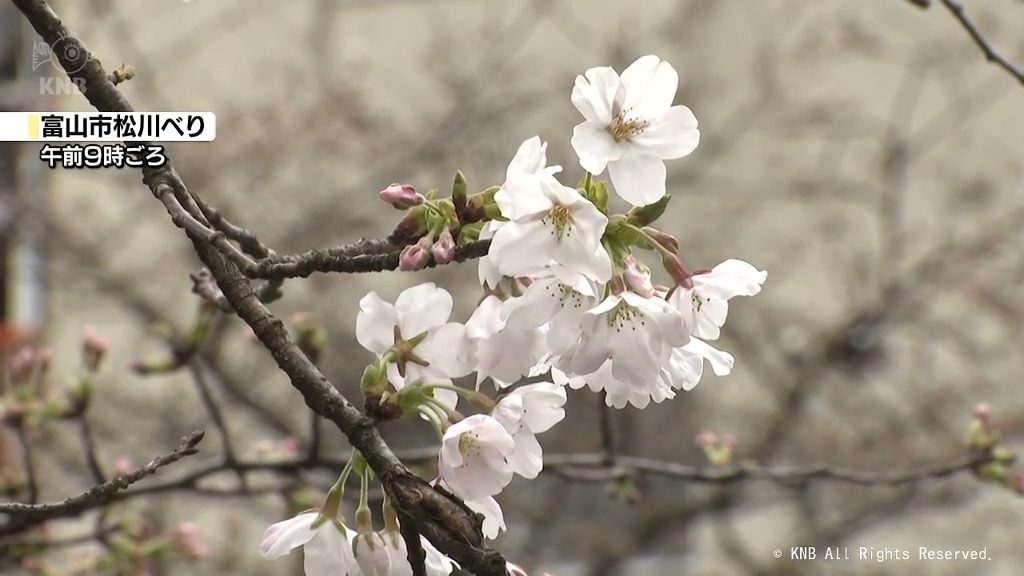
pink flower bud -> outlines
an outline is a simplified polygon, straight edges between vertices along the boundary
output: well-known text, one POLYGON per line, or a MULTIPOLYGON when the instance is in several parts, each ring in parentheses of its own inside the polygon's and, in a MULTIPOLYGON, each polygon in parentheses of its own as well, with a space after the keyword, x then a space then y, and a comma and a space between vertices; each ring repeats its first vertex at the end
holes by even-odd
POLYGON ((624 268, 623 277, 626 282, 633 291, 639 295, 648 298, 652 297, 655 292, 651 280, 651 276, 650 269, 641 262, 637 261, 632 255, 627 255, 623 261, 624 268))
POLYGON ((97 370, 104 356, 109 349, 110 343, 108 339, 97 331, 94 326, 87 326, 84 331, 82 339, 83 361, 86 367, 89 371, 93 371, 97 370))
POLYGON ((711 430, 703 430, 696 436, 695 441, 696 445, 705 449, 715 445, 718 441, 717 437, 711 430))
POLYGON ((445 264, 451 261, 454 256, 456 245, 453 237, 449 229, 445 228, 431 248, 431 253, 435 262, 439 264, 445 264))
POLYGON ((986 402, 979 402, 974 408, 973 415, 981 424, 987 427, 991 424, 991 406, 986 402))
POLYGON ((672 235, 663 231, 648 227, 644 229, 659 245, 674 253, 678 252, 679 244, 677 239, 672 235))
POLYGON ((397 209, 406 210, 415 206, 422 204, 424 200, 423 196, 417 193, 411 185, 394 183, 379 192, 380 199, 397 209))
POLYGON ((404 248, 400 254, 399 261, 399 271, 414 271, 423 268, 426 264, 430 257, 432 244, 429 237, 423 237, 415 244, 409 245, 404 248))
POLYGON ((685 288, 691 288, 694 286, 692 278, 692 274, 682 263, 676 255, 669 255, 662 258, 662 264, 668 273, 676 283, 676 284, 685 288))
POLYGON ((282 453, 288 456, 293 456, 297 454, 301 446, 300 440, 294 436, 290 436, 281 440, 278 445, 279 448, 282 453))
POLYGON ((127 456, 120 456, 115 462, 115 471, 117 475, 122 475, 127 474, 133 471, 135 467, 131 459, 127 456))
POLYGON ((198 528, 196 524, 192 522, 180 522, 176 527, 172 536, 172 543, 185 555, 194 559, 203 559, 209 556, 209 549, 198 532, 198 528))

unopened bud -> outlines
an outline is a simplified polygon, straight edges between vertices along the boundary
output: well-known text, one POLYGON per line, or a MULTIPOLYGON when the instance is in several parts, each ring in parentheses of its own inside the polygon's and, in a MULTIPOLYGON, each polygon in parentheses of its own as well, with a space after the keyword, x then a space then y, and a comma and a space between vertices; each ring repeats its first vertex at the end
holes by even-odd
POLYGON ((397 245, 402 245, 407 244, 420 237, 428 231, 426 206, 417 206, 407 211, 405 216, 394 228, 389 238, 390 242, 397 245))
POLYGON ((685 288, 693 288, 692 274, 682 263, 678 257, 674 255, 663 255, 662 260, 662 265, 676 284, 685 288))
POLYGON ((399 271, 413 271, 421 269, 425 266, 431 255, 431 250, 432 244, 429 237, 423 237, 416 243, 405 247, 401 252, 399 258, 399 271))
POLYGON ((109 349, 110 343, 108 339, 97 331, 93 326, 89 326, 84 329, 82 340, 83 362, 88 370, 92 372, 97 370, 104 356, 109 349))
POLYGON ((186 556, 193 559, 203 559, 209 556, 209 549, 203 540, 198 530, 198 526, 193 522, 181 522, 176 526, 172 536, 172 542, 177 549, 186 556))
POLYGON ((467 183, 462 171, 456 171, 453 182, 451 198, 457 213, 460 214, 465 208, 467 204, 467 183))
POLYGON ((121 456, 116 459, 114 466, 116 475, 124 475, 134 471, 135 467, 131 459, 127 456, 121 456))
POLYGON ((422 204, 424 200, 423 196, 416 192, 413 186, 404 184, 393 183, 378 193, 381 200, 391 205, 396 209, 405 210, 422 204))
POLYGON ((456 247, 454 239, 449 229, 445 228, 431 247, 431 254, 434 260, 438 264, 445 264, 451 261, 454 256, 456 247))
POLYGON ((292 320, 296 333, 296 342, 301 351, 315 364, 319 361, 320 356, 326 345, 327 335, 326 330, 320 322, 311 314, 307 312, 300 312, 292 315, 292 320))
POLYGON ((695 442, 697 446, 706 449, 716 444, 718 441, 717 435, 713 432, 709 430, 702 430, 695 438, 695 442))
POLYGON ((623 278, 632 290, 639 295, 648 298, 653 297, 655 292, 651 280, 651 273, 649 268, 641 262, 637 261, 632 255, 628 255, 623 261, 623 278))
POLYGON ((981 402, 975 405, 973 413, 974 417, 984 426, 988 428, 991 424, 991 406, 986 402, 981 402))
POLYGON ((679 244, 678 239, 671 234, 651 227, 647 227, 643 229, 653 240, 666 249, 674 253, 678 253, 679 244))

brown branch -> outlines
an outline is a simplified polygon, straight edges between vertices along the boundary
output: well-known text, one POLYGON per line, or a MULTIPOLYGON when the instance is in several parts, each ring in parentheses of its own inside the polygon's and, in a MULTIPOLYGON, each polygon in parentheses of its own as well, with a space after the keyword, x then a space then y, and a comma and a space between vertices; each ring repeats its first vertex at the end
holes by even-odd
POLYGON ((204 432, 198 429, 182 439, 177 448, 168 454, 156 457, 143 467, 92 487, 81 494, 55 503, 32 504, 22 503, 0 503, 0 513, 12 517, 7 523, 0 525, 0 534, 10 534, 18 532, 52 518, 76 516, 82 512, 102 505, 114 499, 120 491, 150 475, 154 474, 161 468, 198 452, 196 447, 203 438, 204 432))
MULTIPOLYGON (((1014 64, 1008 60, 992 47, 968 16, 963 6, 955 0, 937 0, 949 11, 959 24, 969 35, 974 43, 982 52, 987 61, 1003 69, 1014 77, 1020 83, 1024 86, 1024 69, 1014 64)), ((932 0, 906 0, 911 4, 923 9, 930 7, 932 0)))
MULTIPOLYGON (((242 269, 249 277, 265 279, 307 277, 316 272, 365 273, 398 269, 400 248, 381 241, 364 241, 355 244, 327 249, 314 250, 301 254, 266 258, 258 262, 250 269, 242 269), (390 251, 375 251, 382 247, 389 247, 390 251), (375 242, 380 244, 366 244, 369 242, 375 242)), ((490 245, 490 240, 480 240, 462 246, 457 249, 452 262, 461 262, 486 255, 490 245)), ((432 261, 426 267, 433 267, 437 265, 432 261)))

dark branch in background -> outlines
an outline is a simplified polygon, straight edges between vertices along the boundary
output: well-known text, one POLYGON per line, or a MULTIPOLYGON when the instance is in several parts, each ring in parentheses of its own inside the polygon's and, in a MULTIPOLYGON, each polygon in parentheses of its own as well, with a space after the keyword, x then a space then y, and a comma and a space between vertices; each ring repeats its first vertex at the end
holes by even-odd
POLYGON ((93 486, 81 494, 57 503, 31 504, 19 503, 0 503, 0 514, 7 514, 12 518, 0 526, 0 534, 12 534, 53 518, 74 516, 86 510, 97 507, 114 499, 120 491, 150 475, 154 474, 161 468, 198 452, 196 447, 203 438, 204 432, 197 430, 182 439, 177 448, 168 454, 156 457, 143 467, 115 478, 107 482, 93 486))
MULTIPOLYGON (((954 0, 934 0, 940 3, 950 12, 960 25, 969 35, 988 61, 1000 67, 1013 76, 1020 83, 1024 86, 1024 70, 1008 60, 992 47, 973 22, 966 14, 964 7, 958 2, 954 0)), ((930 8, 932 0, 905 0, 911 4, 920 8, 925 9, 930 8)))

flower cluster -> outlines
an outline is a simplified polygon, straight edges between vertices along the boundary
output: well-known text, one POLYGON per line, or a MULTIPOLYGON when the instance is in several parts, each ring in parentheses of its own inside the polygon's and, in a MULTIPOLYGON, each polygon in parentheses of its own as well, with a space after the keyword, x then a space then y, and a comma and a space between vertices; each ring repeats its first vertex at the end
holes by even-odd
MULTIPOLYGON (((451 261, 460 247, 477 240, 491 240, 488 252, 478 263, 484 295, 465 323, 452 322, 453 296, 430 282, 405 289, 392 304, 372 292, 361 300, 356 329, 357 341, 376 356, 360 379, 368 410, 379 421, 414 415, 432 424, 440 440, 435 481, 484 516, 483 534, 494 539, 506 525, 496 498, 516 475, 534 479, 544 467, 539 436, 565 417, 566 388, 602 391, 609 406, 642 408, 697 386, 706 361, 717 375, 729 374, 734 357, 708 344, 720 336, 732 297, 757 295, 767 274, 742 260, 727 260, 712 268, 690 272, 679 258, 676 238, 652 226, 667 207, 665 160, 687 156, 699 143, 698 123, 688 107, 673 105, 679 77, 672 66, 655 56, 644 56, 619 74, 609 67, 594 68, 577 78, 570 98, 585 120, 574 129, 571 143, 586 174, 574 188, 560 182, 561 167, 547 165, 547 145, 537 136, 524 141, 510 162, 503 183, 470 196, 462 173, 456 173, 451 199, 438 199, 435 189, 421 196, 410 186, 394 183, 379 194, 383 201, 408 212, 393 236, 409 239, 398 263, 403 271, 451 261), (609 187, 597 177, 607 169, 614 193, 631 207, 623 213, 612 212, 609 187), (665 270, 666 284, 657 284, 642 255, 653 255, 665 270), (455 381, 475 373, 475 387, 462 387, 455 381), (469 403, 476 413, 465 416, 459 402, 469 403), (496 396, 481 389, 490 380, 496 396)), ((357 530, 348 530, 331 505, 268 528, 262 551, 274 558, 301 544, 306 547, 306 573, 377 574, 407 574, 393 512, 384 511, 386 530, 374 533, 365 502, 356 513, 357 530)), ((425 542, 430 574, 448 574, 453 564, 425 542)), ((363 479, 363 502, 369 470, 355 466, 363 479)))

